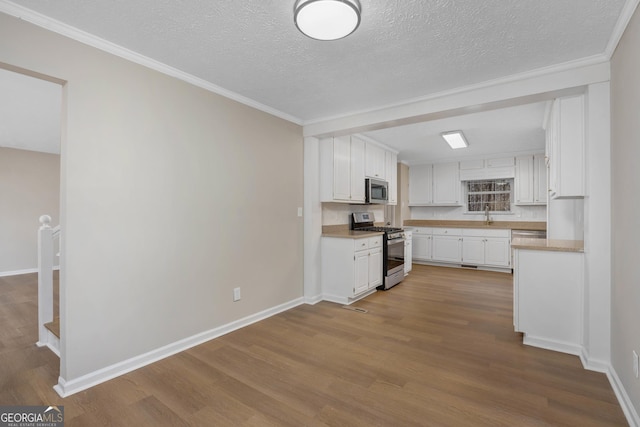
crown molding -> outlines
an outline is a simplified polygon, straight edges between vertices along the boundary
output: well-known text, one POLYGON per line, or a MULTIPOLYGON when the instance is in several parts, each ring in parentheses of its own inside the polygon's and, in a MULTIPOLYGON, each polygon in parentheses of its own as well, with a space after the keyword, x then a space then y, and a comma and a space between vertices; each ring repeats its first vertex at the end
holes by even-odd
POLYGON ((611 59, 619 42, 623 35, 640 1, 640 0, 627 0, 624 6, 612 33, 607 46, 605 50, 605 54, 609 60, 611 59))
POLYGON ((14 17, 82 43, 167 75, 248 106, 299 125, 304 124, 301 119, 268 106, 249 98, 216 85, 205 80, 140 54, 116 44, 66 24, 29 9, 6 0, 0 0, 0 12, 14 17))

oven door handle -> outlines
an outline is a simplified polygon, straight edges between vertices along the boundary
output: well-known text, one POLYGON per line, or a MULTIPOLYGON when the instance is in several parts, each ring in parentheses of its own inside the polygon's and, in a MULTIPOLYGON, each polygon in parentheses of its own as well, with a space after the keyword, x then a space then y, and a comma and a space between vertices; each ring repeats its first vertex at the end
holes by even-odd
POLYGON ((402 243, 406 240, 403 238, 396 238, 398 239, 388 240, 387 242, 388 247, 390 245, 401 243, 402 243))

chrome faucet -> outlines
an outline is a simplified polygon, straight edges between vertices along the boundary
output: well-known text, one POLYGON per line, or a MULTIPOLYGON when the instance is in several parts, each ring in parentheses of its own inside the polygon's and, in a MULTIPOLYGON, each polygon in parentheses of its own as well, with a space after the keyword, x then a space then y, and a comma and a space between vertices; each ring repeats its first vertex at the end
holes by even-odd
POLYGON ((488 225, 490 224, 489 210, 489 206, 487 203, 485 206, 485 224, 488 225))

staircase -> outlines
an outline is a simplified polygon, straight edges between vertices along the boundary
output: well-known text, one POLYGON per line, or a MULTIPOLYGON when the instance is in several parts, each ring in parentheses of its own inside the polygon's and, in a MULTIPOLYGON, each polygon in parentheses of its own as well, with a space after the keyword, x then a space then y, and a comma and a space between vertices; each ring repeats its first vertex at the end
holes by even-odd
POLYGON ((59 357, 60 355, 60 321, 59 316, 54 317, 53 265, 55 257, 59 255, 53 250, 59 242, 60 232, 60 227, 50 228, 51 217, 47 215, 42 215, 39 220, 41 225, 38 231, 38 314, 39 338, 36 345, 40 347, 46 346, 50 349, 59 357))

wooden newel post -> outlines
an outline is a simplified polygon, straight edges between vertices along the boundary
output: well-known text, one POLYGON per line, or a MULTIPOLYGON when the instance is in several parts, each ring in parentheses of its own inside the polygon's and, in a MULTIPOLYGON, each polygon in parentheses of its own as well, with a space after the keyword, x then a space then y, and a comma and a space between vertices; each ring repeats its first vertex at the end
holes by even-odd
POLYGON ((48 339, 48 333, 44 325, 53 321, 53 265, 54 259, 53 236, 53 230, 50 225, 52 218, 48 215, 42 215, 39 219, 41 225, 38 232, 38 315, 39 335, 38 346, 46 346, 48 339))

